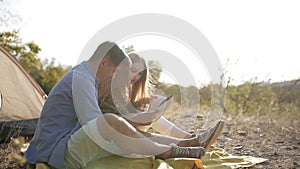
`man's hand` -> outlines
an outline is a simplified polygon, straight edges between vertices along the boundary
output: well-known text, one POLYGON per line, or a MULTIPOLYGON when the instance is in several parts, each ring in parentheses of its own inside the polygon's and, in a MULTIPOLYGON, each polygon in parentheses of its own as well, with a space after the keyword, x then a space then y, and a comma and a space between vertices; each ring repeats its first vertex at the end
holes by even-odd
POLYGON ((150 104, 150 103, 153 99, 157 99, 157 96, 153 95, 152 95, 149 97, 142 98, 135 102, 134 101, 134 105, 143 105, 150 104))

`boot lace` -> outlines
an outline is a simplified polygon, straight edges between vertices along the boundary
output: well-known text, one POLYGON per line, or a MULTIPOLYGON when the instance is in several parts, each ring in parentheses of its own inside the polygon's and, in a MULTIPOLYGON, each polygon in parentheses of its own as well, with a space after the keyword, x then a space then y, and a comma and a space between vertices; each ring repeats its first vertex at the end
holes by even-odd
POLYGON ((189 148, 187 147, 179 147, 176 145, 172 145, 171 144, 174 155, 184 155, 189 156, 190 154, 189 148))

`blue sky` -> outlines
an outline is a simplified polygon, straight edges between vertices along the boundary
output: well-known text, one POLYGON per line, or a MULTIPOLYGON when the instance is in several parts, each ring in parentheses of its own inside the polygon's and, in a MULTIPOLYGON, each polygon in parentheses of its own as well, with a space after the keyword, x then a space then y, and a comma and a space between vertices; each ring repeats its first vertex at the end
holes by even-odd
MULTIPOLYGON (((261 0, 246 1, 234 0, 222 1, 218 0, 204 1, 193 0, 189 1, 175 1, 169 0, 161 1, 157 0, 147 1, 130 0, 124 1, 118 1, 114 0, 102 2, 98 1, 81 0, 75 1, 67 0, 61 1, 55 0, 49 1, 27 0, 4 0, 2 8, 8 9, 13 12, 21 16, 22 20, 18 24, 14 24, 10 27, 0 27, 1 30, 18 28, 23 41, 35 41, 42 49, 40 56, 48 58, 54 57, 57 62, 68 65, 75 65, 80 53, 87 42, 96 32, 105 26, 117 20, 130 15, 145 13, 158 13, 171 15, 184 20, 195 26, 204 34, 216 51, 221 62, 227 69, 227 75, 234 79, 233 83, 239 83, 252 78, 257 77, 259 81, 271 79, 274 81, 280 81, 300 78, 300 71, 297 61, 300 55, 300 9, 300 2, 288 0, 287 1, 261 0)), ((176 50, 181 46, 167 46, 173 42, 159 44, 160 41, 152 42, 150 38, 146 41, 136 41, 132 39, 127 42, 134 45, 137 50, 142 50, 153 45, 159 45, 165 50, 171 52, 182 53, 176 50)), ((194 75, 198 78, 199 83, 207 81, 202 75, 194 75)), ((192 63, 187 63, 190 68, 199 66, 192 63)))

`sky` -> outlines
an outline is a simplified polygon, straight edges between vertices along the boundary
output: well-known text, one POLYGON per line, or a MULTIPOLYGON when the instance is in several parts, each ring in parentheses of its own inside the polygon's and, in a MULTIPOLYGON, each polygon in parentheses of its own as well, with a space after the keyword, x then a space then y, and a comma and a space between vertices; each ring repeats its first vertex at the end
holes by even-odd
MULTIPOLYGON (((197 28, 208 40, 213 47, 221 63, 226 71, 226 75, 232 79, 231 83, 238 84, 255 78, 259 81, 268 81, 275 82, 300 78, 300 70, 298 60, 300 53, 300 2, 288 0, 254 0, 250 1, 230 0, 225 1, 217 0, 204 1, 194 0, 187 1, 161 0, 142 1, 138 0, 116 1, 117 0, 101 1, 79 0, 75 1, 67 0, 60 1, 56 0, 47 1, 29 0, 4 0, 0 3, 2 10, 6 9, 22 17, 17 23, 12 22, 11 26, 4 26, 0 23, 0 30, 18 29, 23 42, 33 41, 39 45, 42 50, 40 54, 41 58, 55 58, 58 63, 69 65, 77 65, 78 58, 85 45, 94 34, 104 27, 122 18, 137 14, 150 13, 167 14, 182 19, 197 28)), ((145 35, 133 37, 122 42, 122 46, 133 45, 137 51, 150 49, 159 48, 180 57, 191 71, 196 79, 198 86, 210 80, 205 72, 205 66, 198 62, 188 62, 187 58, 194 54, 181 44, 169 38, 145 35), (199 72, 198 67, 203 67, 199 72)), ((164 80, 168 81, 167 71, 164 80)))

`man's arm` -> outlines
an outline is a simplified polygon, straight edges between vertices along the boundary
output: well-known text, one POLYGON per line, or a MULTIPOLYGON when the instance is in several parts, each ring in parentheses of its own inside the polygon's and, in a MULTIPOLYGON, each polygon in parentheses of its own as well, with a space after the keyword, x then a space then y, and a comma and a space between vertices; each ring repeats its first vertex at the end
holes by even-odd
POLYGON ((78 67, 80 68, 74 70, 72 82, 72 90, 73 102, 76 113, 79 121, 81 125, 85 124, 89 121, 102 115, 102 113, 98 105, 98 101, 97 86, 95 79, 95 76, 86 70, 85 71, 82 67, 78 67))

